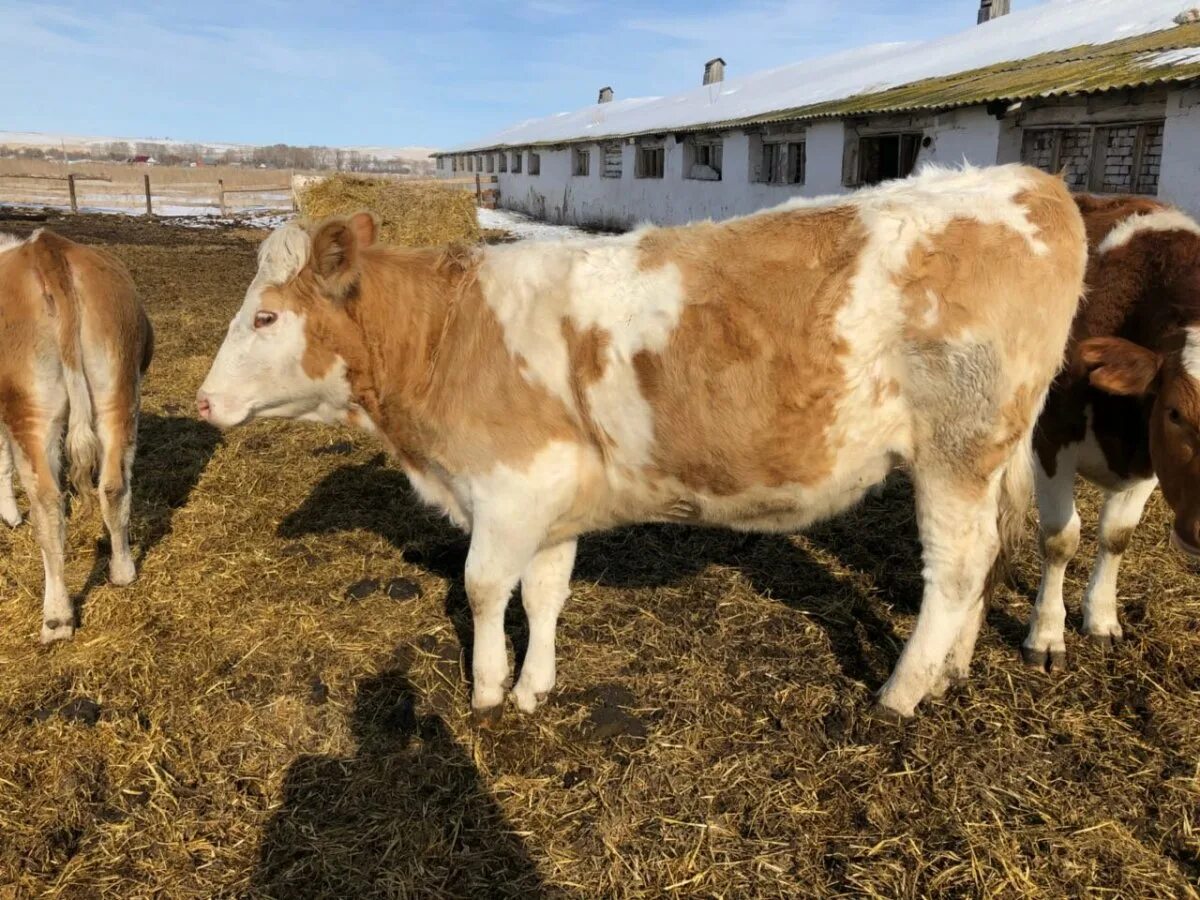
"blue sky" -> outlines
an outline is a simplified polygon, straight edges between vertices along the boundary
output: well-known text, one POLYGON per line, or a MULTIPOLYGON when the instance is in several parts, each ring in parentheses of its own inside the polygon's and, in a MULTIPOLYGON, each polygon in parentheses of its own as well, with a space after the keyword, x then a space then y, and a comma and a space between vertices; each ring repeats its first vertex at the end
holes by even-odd
MULTIPOLYGON (((612 84, 618 97, 670 94, 699 84, 704 60, 719 55, 727 60, 729 77, 865 43, 932 37, 973 26, 979 0, 754 0, 750 2, 595 0, 502 0, 490 2, 377 3, 298 0, 163 2, 93 0, 84 4, 0 0, 0 130, 263 143, 448 146, 530 117, 578 108, 594 101, 598 87, 612 84)), ((1042 0, 1013 0, 1015 10, 1037 5, 1042 0)))

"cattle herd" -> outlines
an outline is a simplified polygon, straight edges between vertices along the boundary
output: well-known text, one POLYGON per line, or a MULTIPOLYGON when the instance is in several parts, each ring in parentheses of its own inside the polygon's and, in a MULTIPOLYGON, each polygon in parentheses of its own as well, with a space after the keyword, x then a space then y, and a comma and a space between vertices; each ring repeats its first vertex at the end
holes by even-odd
MULTIPOLYGON (((1147 199, 1072 197, 1060 179, 1020 165, 980 169, 937 170, 842 197, 797 201, 729 222, 640 229, 622 236, 473 248, 403 249, 379 245, 371 213, 283 225, 263 241, 257 273, 196 398, 199 417, 224 429, 266 416, 348 424, 378 435, 420 494, 471 535, 464 579, 474 621, 472 709, 483 724, 500 715, 509 669, 503 630, 505 607, 518 584, 529 625, 529 645, 512 693, 518 709, 531 713, 556 685, 555 632, 582 534, 633 523, 662 522, 775 531, 793 531, 844 510, 899 467, 913 480, 925 588, 915 628, 877 702, 902 717, 967 675, 997 560, 1020 537, 1029 493, 1037 493, 1043 572, 1023 655, 1031 664, 1054 668, 1065 660, 1063 577, 1080 537, 1072 493, 1077 472, 1108 492, 1100 523, 1100 551, 1084 600, 1084 631, 1103 643, 1120 637, 1115 585, 1120 559, 1156 483, 1176 516, 1171 542, 1187 555, 1200 555, 1200 227, 1176 209, 1147 199)), ((152 331, 124 268, 108 255, 41 230, 26 240, 0 237, 0 519, 20 524, 11 481, 15 459, 45 564, 42 641, 71 637, 76 623, 63 576, 65 521, 60 476, 63 435, 72 483, 84 495, 95 485, 112 544, 111 581, 126 585, 135 577, 127 533, 140 384, 152 354, 152 331)))

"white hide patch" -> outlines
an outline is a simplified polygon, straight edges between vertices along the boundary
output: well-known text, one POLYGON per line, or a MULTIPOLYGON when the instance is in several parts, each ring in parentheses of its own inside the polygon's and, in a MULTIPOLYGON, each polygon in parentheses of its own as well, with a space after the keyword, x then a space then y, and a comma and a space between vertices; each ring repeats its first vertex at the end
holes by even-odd
POLYGON ((1195 379, 1200 379, 1200 328, 1193 327, 1186 329, 1187 335, 1185 345, 1182 352, 1182 361, 1185 369, 1190 376, 1195 379))
POLYGON ((1103 254, 1124 246, 1140 234, 1150 232, 1182 231, 1200 235, 1200 224, 1179 210, 1165 209, 1154 213, 1131 216, 1112 229, 1099 246, 1097 252, 1103 254))
POLYGON ((0 253, 14 249, 24 243, 25 240, 15 235, 0 232, 0 253))

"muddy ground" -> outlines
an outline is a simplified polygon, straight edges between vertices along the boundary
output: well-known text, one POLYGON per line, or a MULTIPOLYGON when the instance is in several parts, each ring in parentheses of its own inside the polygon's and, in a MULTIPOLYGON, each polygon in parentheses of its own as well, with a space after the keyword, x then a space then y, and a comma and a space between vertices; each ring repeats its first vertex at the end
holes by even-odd
MULTIPOLYGON (((71 517, 68 577, 83 620, 73 643, 37 646, 42 569, 29 527, 0 532, 0 900, 30 897, 461 897, 1195 896, 1200 875, 1200 605, 1192 574, 1168 547, 1164 504, 1156 497, 1133 541, 1121 583, 1127 640, 1108 654, 1069 634, 1070 670, 1053 676, 1022 667, 1017 653, 1037 576, 1032 545, 988 616, 970 683, 904 726, 884 726, 865 714, 913 623, 921 584, 909 489, 901 480, 854 512, 797 539, 653 527, 585 539, 560 634, 560 690, 535 717, 509 712, 494 732, 471 727, 463 668, 471 630, 461 582, 464 539, 417 506, 402 477, 366 436, 315 426, 267 422, 223 435, 192 417, 192 397, 254 270, 256 232, 192 230, 127 216, 5 221, 0 229, 23 233, 40 224, 114 250, 132 270, 157 331, 158 351, 145 390, 133 525, 141 578, 128 589, 106 585, 99 516, 81 509, 71 517)), ((1085 546, 1068 575, 1074 628, 1092 554, 1096 495, 1084 494, 1085 546)), ((515 601, 508 622, 515 653, 523 648, 523 617, 515 601)))

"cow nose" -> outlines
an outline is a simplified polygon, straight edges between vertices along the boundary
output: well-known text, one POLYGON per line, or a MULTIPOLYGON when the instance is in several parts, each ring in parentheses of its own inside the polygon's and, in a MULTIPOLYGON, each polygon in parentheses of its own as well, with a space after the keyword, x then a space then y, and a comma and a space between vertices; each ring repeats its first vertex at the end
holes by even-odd
POLYGON ((204 420, 208 420, 211 416, 211 404, 208 397, 203 391, 197 394, 197 409, 199 417, 204 420))

